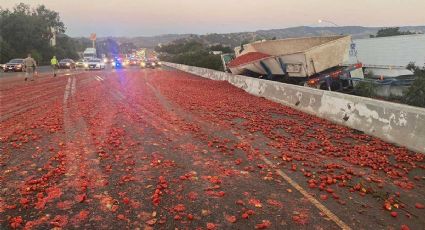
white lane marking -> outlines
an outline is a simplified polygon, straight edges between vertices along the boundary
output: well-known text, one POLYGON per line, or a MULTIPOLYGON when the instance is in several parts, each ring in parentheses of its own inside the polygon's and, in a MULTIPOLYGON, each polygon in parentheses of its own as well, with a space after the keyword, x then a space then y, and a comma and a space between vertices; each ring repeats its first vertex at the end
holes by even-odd
POLYGON ((76 79, 73 75, 72 80, 71 93, 72 97, 75 93, 76 89, 76 79))
POLYGON ((105 80, 103 78, 99 76, 95 76, 96 80, 101 81, 105 80))
POLYGON ((64 96, 64 104, 66 104, 69 96, 69 92, 71 85, 71 78, 68 78, 67 84, 65 89, 64 96))
MULTIPOLYGON (((296 182, 289 177, 286 173, 279 169, 275 169, 276 173, 280 176, 289 184, 293 187, 299 192, 317 208, 327 216, 342 229, 345 230, 351 230, 351 228, 337 216, 325 206, 321 203, 314 197, 310 194, 296 182)), ((260 154, 260 158, 268 165, 272 168, 274 168, 274 166, 272 162, 267 159, 264 155, 260 154)), ((240 136, 236 135, 236 134, 233 130, 231 131, 239 140, 244 141, 240 136)), ((253 150, 252 146, 250 150, 253 150)))
MULTIPOLYGON (((350 230, 351 228, 340 219, 331 211, 321 203, 314 197, 311 195, 303 188, 296 182, 289 177, 289 176, 279 169, 275 169, 276 173, 281 176, 284 180, 297 190, 307 199, 317 208, 326 215, 330 219, 334 222, 342 229, 346 230, 350 230)), ((273 163, 268 160, 264 155, 260 155, 261 159, 268 165, 273 168, 273 163)))

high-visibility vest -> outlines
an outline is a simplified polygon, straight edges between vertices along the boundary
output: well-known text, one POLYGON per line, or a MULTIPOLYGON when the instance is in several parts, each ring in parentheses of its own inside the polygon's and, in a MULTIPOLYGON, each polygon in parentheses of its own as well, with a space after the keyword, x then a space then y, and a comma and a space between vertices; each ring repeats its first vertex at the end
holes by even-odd
POLYGON ((52 58, 51 61, 51 65, 57 65, 58 64, 58 60, 56 58, 52 58))

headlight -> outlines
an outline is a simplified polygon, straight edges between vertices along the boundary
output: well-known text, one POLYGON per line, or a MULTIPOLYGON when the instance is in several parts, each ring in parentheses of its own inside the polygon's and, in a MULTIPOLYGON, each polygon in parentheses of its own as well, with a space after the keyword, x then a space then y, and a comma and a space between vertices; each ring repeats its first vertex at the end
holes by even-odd
POLYGON ((66 63, 67 66, 70 66, 70 63, 66 63))
POLYGON ((158 65, 162 65, 162 62, 158 62, 158 65))
POLYGON ((108 62, 108 59, 106 58, 103 59, 104 62, 108 62))
POLYGON ((155 62, 151 62, 153 63, 150 65, 155 66, 156 65, 155 62))
POLYGON ((100 67, 100 64, 96 64, 96 67, 100 67))
POLYGON ((145 62, 141 62, 140 64, 143 68, 144 66, 145 68, 146 64, 145 62))
POLYGON ((115 66, 116 64, 116 62, 112 62, 112 65, 115 66))
POLYGON ((87 63, 86 63, 84 63, 84 67, 86 67, 87 69, 88 65, 87 63))
POLYGON ((20 68, 23 66, 20 64, 18 64, 17 67, 20 68))

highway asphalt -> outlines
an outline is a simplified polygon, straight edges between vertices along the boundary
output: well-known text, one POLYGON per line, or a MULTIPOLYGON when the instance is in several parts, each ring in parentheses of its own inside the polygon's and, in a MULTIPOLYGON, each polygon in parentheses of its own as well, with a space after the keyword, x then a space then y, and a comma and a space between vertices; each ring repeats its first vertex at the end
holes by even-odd
POLYGON ((422 229, 425 225, 424 155, 390 144, 356 131, 249 94, 225 82, 210 80, 168 68, 142 70, 137 68, 98 71, 64 70, 55 79, 44 66, 34 82, 24 82, 22 73, 1 73, 0 84, 0 229, 160 229, 422 229))

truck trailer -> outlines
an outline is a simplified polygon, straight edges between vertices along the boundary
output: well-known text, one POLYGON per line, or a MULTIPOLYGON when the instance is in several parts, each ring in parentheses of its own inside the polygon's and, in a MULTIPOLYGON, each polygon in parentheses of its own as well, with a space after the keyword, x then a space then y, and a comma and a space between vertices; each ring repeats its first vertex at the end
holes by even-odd
POLYGON ((348 66, 341 66, 348 58, 349 47, 351 43, 351 36, 333 36, 311 37, 261 41, 251 43, 235 48, 235 58, 226 64, 229 70, 234 74, 262 77, 272 80, 276 80, 318 88, 333 90, 339 90, 343 88, 350 87, 352 83, 348 78, 363 78, 362 64, 358 63, 348 66))
POLYGON ((83 58, 84 60, 88 60, 92 59, 97 58, 97 53, 95 48, 86 48, 84 52, 83 53, 83 58))

